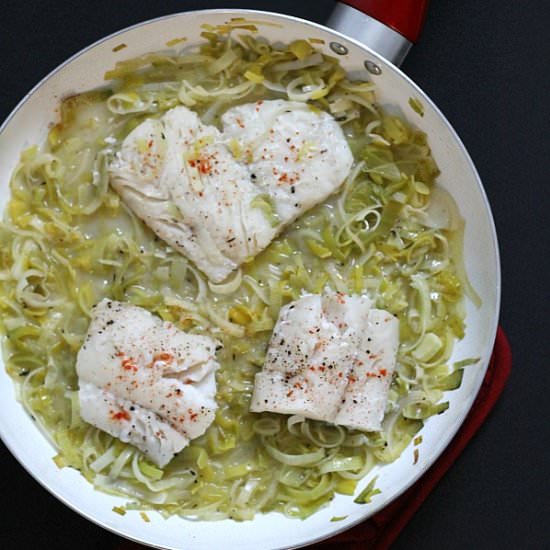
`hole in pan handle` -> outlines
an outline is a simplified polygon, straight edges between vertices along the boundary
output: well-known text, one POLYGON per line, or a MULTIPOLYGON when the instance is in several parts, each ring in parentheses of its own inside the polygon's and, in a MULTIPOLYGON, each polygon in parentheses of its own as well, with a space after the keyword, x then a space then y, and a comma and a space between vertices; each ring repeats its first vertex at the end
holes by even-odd
POLYGON ((328 26, 360 41, 396 65, 400 65, 413 43, 417 41, 424 21, 429 0, 345 0, 337 3, 327 23, 328 26))

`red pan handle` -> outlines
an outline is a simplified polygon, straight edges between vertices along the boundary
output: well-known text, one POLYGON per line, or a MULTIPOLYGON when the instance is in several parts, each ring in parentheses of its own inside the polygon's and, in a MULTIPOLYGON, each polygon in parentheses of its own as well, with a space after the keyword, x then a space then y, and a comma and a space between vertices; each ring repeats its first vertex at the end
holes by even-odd
POLYGON ((415 42, 418 40, 429 2, 429 0, 340 0, 345 3, 388 26, 402 35, 411 42, 415 42))

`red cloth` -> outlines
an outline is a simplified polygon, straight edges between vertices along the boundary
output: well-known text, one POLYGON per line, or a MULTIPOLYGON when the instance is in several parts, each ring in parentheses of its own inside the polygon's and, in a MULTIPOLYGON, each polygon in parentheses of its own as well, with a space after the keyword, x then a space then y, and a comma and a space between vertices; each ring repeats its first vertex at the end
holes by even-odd
POLYGON ((499 328, 497 334, 492 357, 484 380, 477 397, 465 421, 452 441, 439 458, 423 476, 399 498, 387 506, 373 517, 345 532, 330 539, 309 547, 314 550, 387 550, 410 520, 439 481, 463 451, 467 444, 481 426, 498 399, 511 372, 512 355, 509 343, 503 331, 499 328))
MULTIPOLYGON (((462 426, 450 444, 431 468, 410 488, 400 497, 371 518, 349 530, 332 538, 308 547, 313 550, 387 550, 410 520, 439 481, 463 451, 467 444, 481 426, 498 399, 510 374, 512 357, 509 343, 503 331, 499 328, 497 334, 493 354, 484 380, 474 404, 462 426)), ((143 546, 127 541, 118 546, 116 550, 146 550, 143 546)))

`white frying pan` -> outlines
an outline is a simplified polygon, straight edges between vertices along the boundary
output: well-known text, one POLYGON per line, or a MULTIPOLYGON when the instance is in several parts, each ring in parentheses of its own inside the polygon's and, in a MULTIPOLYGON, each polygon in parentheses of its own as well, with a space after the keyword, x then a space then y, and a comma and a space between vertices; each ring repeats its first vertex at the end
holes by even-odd
POLYGON ((348 528, 380 510, 421 476, 448 444, 465 418, 481 385, 491 353, 497 326, 500 294, 500 276, 497 243, 492 217, 485 193, 468 153, 448 122, 428 97, 396 67, 402 61, 420 29, 427 0, 347 0, 355 8, 339 3, 327 23, 332 29, 292 17, 273 13, 236 10, 208 10, 172 15, 141 24, 107 37, 72 57, 37 85, 21 102, 0 129, 0 205, 3 209, 9 194, 7 183, 21 151, 30 144, 43 142, 61 97, 103 85, 103 74, 119 60, 166 48, 166 41, 186 35, 188 44, 199 43, 202 23, 217 25, 236 17, 267 23, 259 26, 261 34, 271 41, 289 42, 301 38, 319 38, 325 43, 320 48, 327 54, 339 56, 343 66, 355 77, 368 78, 376 83, 379 102, 399 108, 411 122, 427 133, 434 156, 441 170, 439 183, 453 195, 466 222, 465 241, 465 263, 471 282, 484 302, 479 309, 468 302, 466 336, 455 348, 456 357, 482 357, 479 364, 466 370, 461 388, 446 395, 450 403, 448 411, 429 420, 423 430, 423 441, 419 462, 413 466, 412 448, 408 448, 396 462, 379 468, 377 486, 383 491, 368 505, 354 504, 351 497, 339 496, 326 508, 304 521, 290 520, 279 514, 259 515, 251 522, 192 522, 175 517, 166 520, 151 512, 151 523, 145 524, 139 515, 129 513, 122 517, 112 512, 112 508, 125 500, 97 492, 74 469, 59 470, 52 460, 55 451, 15 399, 13 384, 1 367, 0 376, 0 435, 10 450, 33 476, 64 503, 96 523, 121 535, 155 547, 187 550, 237 547, 241 550, 275 549, 301 546, 330 536, 348 528), (411 97, 424 105, 424 116, 420 116, 408 105, 411 97), (344 521, 330 522, 332 516, 348 516, 344 521), (115 48, 121 44, 127 45, 122 51, 115 48))

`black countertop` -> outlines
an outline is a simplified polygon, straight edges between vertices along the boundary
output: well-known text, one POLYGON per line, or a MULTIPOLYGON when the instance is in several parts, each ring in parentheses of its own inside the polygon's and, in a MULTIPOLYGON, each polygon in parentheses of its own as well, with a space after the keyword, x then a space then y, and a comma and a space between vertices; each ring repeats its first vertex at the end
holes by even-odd
MULTIPOLYGON (((514 354, 513 373, 501 399, 482 428, 397 540, 394 549, 550 548, 549 450, 550 446, 548 403, 550 380, 548 361, 548 280, 550 153, 550 2, 546 0, 439 0, 432 2, 420 42, 413 48, 402 68, 428 93, 456 128, 476 164, 491 203, 499 237, 502 260, 503 287, 501 323, 510 338, 514 354)), ((135 23, 169 13, 202 8, 233 7, 274 10, 323 23, 333 7, 333 1, 300 2, 264 0, 232 2, 208 1, 94 1, 88 2, 3 0, 0 9, 0 120, 5 118, 28 89, 70 55, 105 35, 135 23)), ((27 550, 37 548, 114 550, 122 540, 81 518, 52 497, 33 480, 0 443, 1 547, 27 550)))

